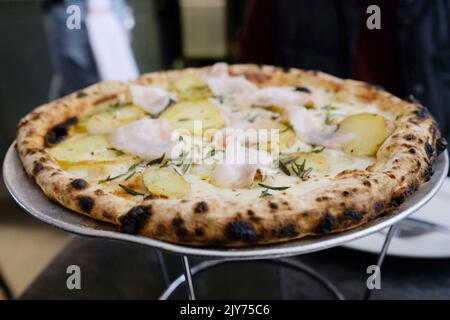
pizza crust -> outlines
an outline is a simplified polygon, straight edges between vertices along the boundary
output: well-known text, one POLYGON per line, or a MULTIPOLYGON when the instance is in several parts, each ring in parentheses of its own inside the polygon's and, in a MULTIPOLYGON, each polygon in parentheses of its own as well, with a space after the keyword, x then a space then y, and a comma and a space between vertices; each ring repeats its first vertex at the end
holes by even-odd
MULTIPOLYGON (((293 81, 306 86, 319 87, 335 92, 338 98, 349 100, 354 99, 368 103, 375 102, 380 108, 396 115, 395 129, 377 152, 375 163, 364 170, 346 170, 338 174, 327 186, 319 188, 300 196, 284 195, 275 195, 252 201, 205 199, 170 200, 164 199, 148 199, 140 203, 111 194, 61 169, 45 148, 45 136, 51 128, 102 103, 115 100, 126 91, 127 84, 120 82, 103 82, 36 108, 18 123, 17 147, 20 158, 28 175, 33 178, 47 196, 70 209, 97 219, 118 225, 122 232, 137 234, 175 243, 204 246, 210 245, 235 247, 280 242, 312 235, 319 235, 351 229, 394 210, 422 184, 429 180, 433 173, 431 165, 439 153, 445 150, 446 144, 428 110, 417 102, 404 101, 374 86, 351 80, 344 80, 319 72, 295 69, 285 70, 269 66, 243 65, 231 65, 230 70, 231 74, 244 75, 259 86, 286 85, 293 81)), ((148 84, 166 84, 183 74, 192 73, 201 74, 207 72, 207 68, 145 74, 138 79, 135 83, 148 84)))

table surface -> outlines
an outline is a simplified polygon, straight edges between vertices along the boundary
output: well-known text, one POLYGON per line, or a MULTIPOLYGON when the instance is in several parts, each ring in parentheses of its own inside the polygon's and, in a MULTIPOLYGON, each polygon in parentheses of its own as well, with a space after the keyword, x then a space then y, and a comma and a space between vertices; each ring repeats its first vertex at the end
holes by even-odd
MULTIPOLYGON (((117 241, 75 236, 30 286, 21 298, 30 299, 156 299, 165 288, 153 249, 140 245, 117 241), (68 265, 78 265, 81 270, 81 290, 69 290, 65 284, 68 276, 66 272, 68 265)), ((262 261, 241 261, 223 265, 195 277, 194 282, 198 298, 232 299, 331 299, 331 295, 313 279, 284 267, 266 263, 262 261)), ((387 257, 381 272, 381 289, 373 292, 372 299, 450 299, 450 259, 415 259, 387 257)), ((366 271, 369 265, 375 264, 377 256, 342 248, 335 248, 293 258, 308 265, 325 276, 335 284, 348 299, 359 299, 363 294, 368 275, 366 271)), ((164 254, 169 274, 172 280, 182 272, 180 255, 164 254)), ((186 299, 185 287, 181 286, 172 297, 179 299, 186 299)), ((189 259, 193 265, 203 260, 198 258, 189 259)))

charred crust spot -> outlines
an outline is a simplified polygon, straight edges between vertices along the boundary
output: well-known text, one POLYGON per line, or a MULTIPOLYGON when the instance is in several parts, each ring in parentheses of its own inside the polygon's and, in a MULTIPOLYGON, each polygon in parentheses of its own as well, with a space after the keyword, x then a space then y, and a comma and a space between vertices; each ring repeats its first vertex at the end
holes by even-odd
POLYGON ((196 227, 198 228, 195 228, 194 232, 197 237, 201 237, 204 236, 204 229, 200 227, 196 227))
POLYGON ((248 210, 247 211, 248 216, 252 217, 253 215, 254 217, 255 213, 253 210, 250 209, 248 210))
POLYGON ((209 208, 207 203, 204 201, 200 201, 195 205, 194 210, 195 213, 204 213, 208 212, 209 208))
POLYGON ((44 168, 44 167, 41 163, 37 162, 34 165, 33 169, 32 171, 34 176, 35 176, 41 172, 44 168))
POLYGON ((364 186, 369 187, 371 186, 371 184, 369 180, 364 180, 363 183, 364 186))
POLYGON ((408 141, 412 141, 415 140, 415 136, 412 134, 408 134, 404 136, 404 139, 408 141))
POLYGON ((172 221, 172 225, 175 227, 181 226, 184 222, 184 220, 180 217, 175 217, 172 221))
POLYGON ((441 154, 443 151, 447 149, 447 141, 444 137, 440 137, 436 142, 436 148, 437 154, 441 154))
POLYGON ((39 112, 32 112, 31 114, 31 118, 29 118, 33 121, 34 121, 38 120, 41 116, 41 113, 39 112))
POLYGON ((94 199, 88 196, 81 196, 77 198, 78 202, 78 205, 81 210, 86 213, 90 213, 91 212, 95 202, 94 199))
POLYGON ((325 196, 321 196, 323 197, 317 197, 315 200, 318 202, 329 200, 329 197, 325 196))
POLYGON ((417 110, 414 112, 417 116, 418 118, 423 119, 429 117, 430 113, 428 109, 424 106, 412 95, 410 95, 408 99, 409 101, 413 103, 417 106, 417 110))
POLYGON ((297 86, 296 88, 295 86, 295 91, 300 92, 307 93, 311 93, 311 90, 309 88, 301 86, 297 86))
POLYGON ((228 237, 233 240, 238 241, 242 241, 251 243, 256 241, 257 239, 256 232, 254 228, 250 223, 240 220, 236 220, 236 221, 229 223, 226 227, 225 232, 228 237))
POLYGON ((77 117, 71 117, 65 121, 55 126, 49 130, 45 136, 45 142, 47 146, 51 146, 57 144, 61 142, 65 139, 68 134, 70 127, 76 124, 78 121, 77 117))
POLYGON ((176 235, 177 233, 178 237, 183 238, 187 237, 189 234, 188 230, 184 227, 182 226, 178 226, 176 229, 176 235))
POLYGON ((20 128, 27 124, 28 124, 29 121, 27 119, 23 119, 19 122, 18 127, 19 128, 20 128))
POLYGON ((364 212, 351 209, 344 211, 344 217, 352 220, 356 222, 358 222, 362 220, 364 216, 364 212))
POLYGON ((270 208, 275 210, 278 209, 278 204, 274 202, 269 202, 269 206, 270 208))
POLYGON ((283 227, 276 230, 276 236, 279 238, 291 238, 296 236, 299 234, 297 230, 295 225, 291 224, 288 225, 283 227))
POLYGON ((151 215, 151 205, 147 206, 136 206, 131 209, 123 216, 119 220, 121 224, 121 231, 127 233, 131 234, 135 234, 139 232, 144 226, 150 217, 151 215))
POLYGON ((401 194, 401 195, 394 196, 391 200, 390 205, 393 207, 397 207, 401 205, 405 200, 405 196, 401 194))
POLYGON ((429 181, 433 175, 434 174, 434 170, 433 170, 432 166, 428 166, 424 172, 423 175, 423 177, 425 181, 429 181))
POLYGON ((88 185, 87 181, 83 179, 75 179, 70 183, 71 187, 77 190, 81 190, 86 188, 88 185))
POLYGON ((430 143, 426 142, 424 146, 426 153, 428 158, 431 159, 432 156, 434 151, 432 145, 430 143))
POLYGON ((384 202, 382 201, 378 201, 373 204, 373 208, 375 212, 375 213, 379 213, 383 211, 384 207, 384 202))
POLYGON ((322 219, 317 226, 315 230, 316 233, 319 234, 326 234, 331 232, 336 223, 335 219, 330 213, 326 213, 323 217, 322 219))
POLYGON ((410 148, 409 151, 410 154, 416 154, 416 150, 414 148, 410 148))
POLYGON ((349 191, 343 191, 342 194, 342 196, 347 197, 351 194, 350 193, 349 191))
POLYGON ((78 91, 76 94, 77 99, 78 98, 82 98, 86 96, 87 96, 87 92, 86 94, 85 92, 81 90, 82 91, 78 91))
POLYGON ((430 113, 427 107, 420 105, 414 113, 416 114, 419 119, 424 119, 428 117, 429 117, 430 113))

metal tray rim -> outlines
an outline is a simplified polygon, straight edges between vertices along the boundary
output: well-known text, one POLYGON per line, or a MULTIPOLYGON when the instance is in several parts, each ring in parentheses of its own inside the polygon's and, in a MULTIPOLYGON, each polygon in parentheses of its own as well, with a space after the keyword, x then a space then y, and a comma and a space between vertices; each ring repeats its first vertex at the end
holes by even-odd
MULTIPOLYGON (((98 228, 90 228, 53 217, 43 212, 36 211, 29 202, 20 195, 17 190, 21 190, 21 184, 14 182, 14 175, 18 175, 19 179, 30 180, 25 173, 16 152, 14 142, 9 148, 4 159, 3 168, 3 176, 5 185, 13 198, 27 213, 44 222, 69 232, 86 236, 128 241, 148 246, 165 251, 177 254, 237 260, 241 260, 275 258, 309 253, 326 249, 337 246, 349 241, 355 240, 386 228, 415 212, 428 202, 438 191, 447 175, 449 164, 448 152, 443 152, 438 158, 433 166, 436 173, 425 186, 428 191, 412 205, 408 206, 412 201, 409 197, 396 214, 374 220, 358 228, 343 232, 319 237, 308 237, 281 243, 239 248, 215 248, 195 247, 176 244, 141 236, 122 233, 116 231, 101 229, 101 222, 98 228)), ((39 187, 31 181, 23 183, 31 183, 35 186, 30 192, 39 193, 45 197, 39 187)), ((61 211, 71 215, 76 214, 59 205, 61 211)), ((49 207, 56 204, 47 199, 49 207)), ((93 219, 77 214, 79 216, 94 221, 93 219)))

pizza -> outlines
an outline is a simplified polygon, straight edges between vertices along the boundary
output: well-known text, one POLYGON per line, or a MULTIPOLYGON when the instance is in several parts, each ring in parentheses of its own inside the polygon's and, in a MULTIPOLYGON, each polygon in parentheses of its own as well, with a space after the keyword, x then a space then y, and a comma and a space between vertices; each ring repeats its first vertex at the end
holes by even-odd
POLYGON ((39 186, 47 197, 76 212, 116 225, 119 231, 186 245, 236 247, 281 242, 308 236, 316 236, 345 231, 392 212, 421 185, 427 182, 433 174, 432 162, 447 147, 430 112, 416 100, 404 101, 373 85, 352 80, 344 80, 321 72, 252 65, 230 65, 219 63, 212 66, 150 73, 130 82, 102 82, 36 108, 18 123, 17 149, 26 172, 39 186))

